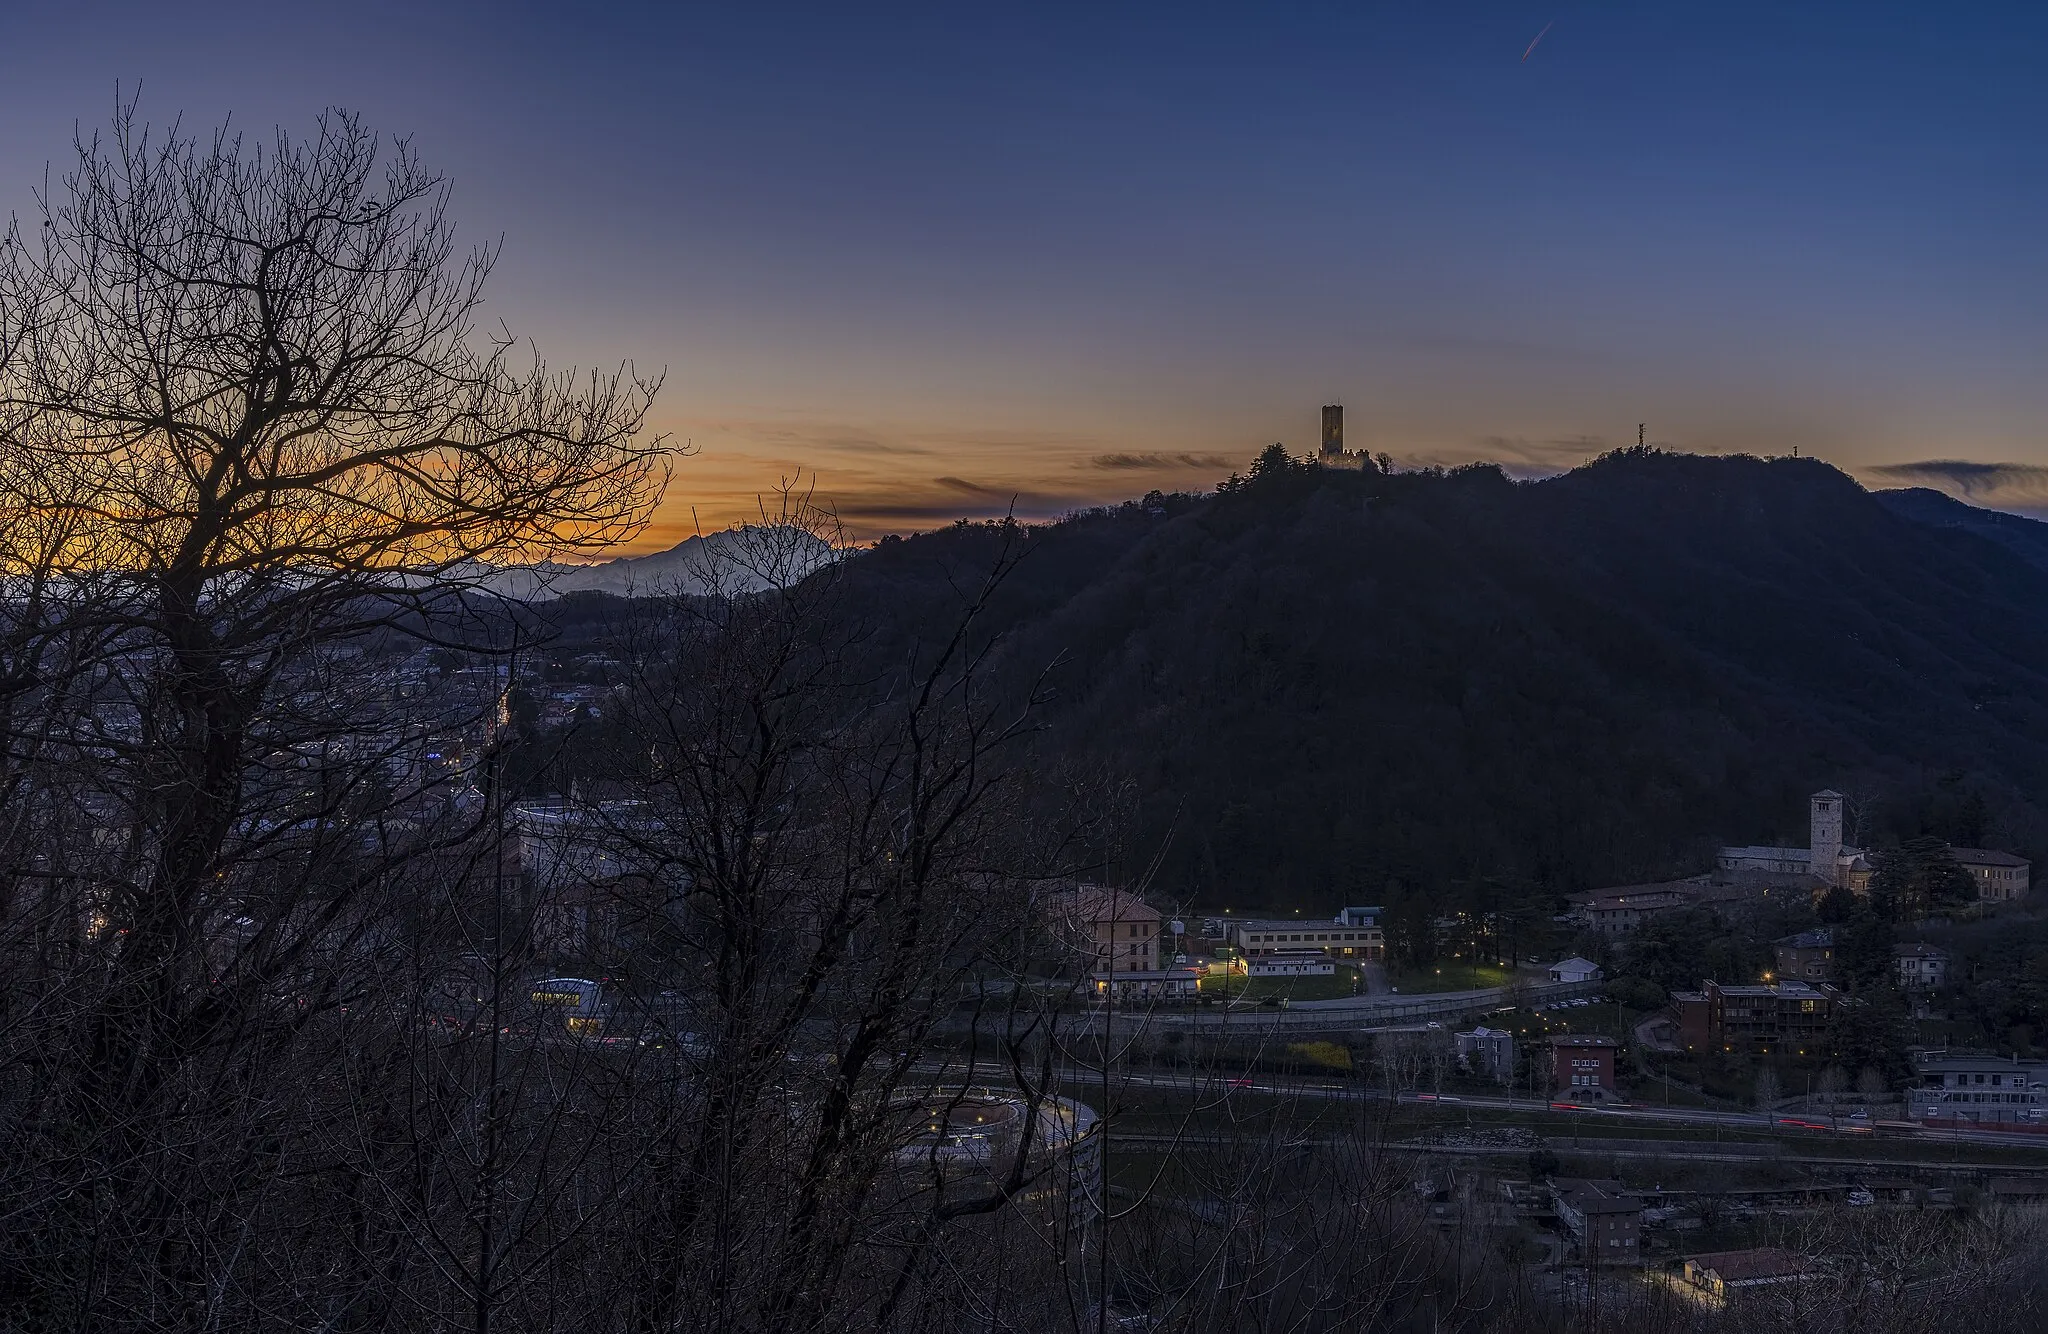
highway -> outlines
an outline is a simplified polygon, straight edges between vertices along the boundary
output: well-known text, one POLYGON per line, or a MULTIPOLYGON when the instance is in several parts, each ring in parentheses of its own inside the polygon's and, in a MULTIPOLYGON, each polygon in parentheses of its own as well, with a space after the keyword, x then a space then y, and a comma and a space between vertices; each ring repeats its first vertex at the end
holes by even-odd
MULTIPOLYGON (((1777 1134, 1791 1140, 1846 1141, 1881 1138, 1888 1142, 1909 1141, 1930 1145, 1973 1144, 2039 1151, 2048 1165, 2048 1138, 2021 1133, 1924 1127, 1897 1121, 1862 1121, 1845 1116, 1830 1119, 1807 1114, 1771 1114, 1628 1103, 1581 1105, 1506 1095, 1388 1091, 1357 1082, 1335 1082, 1325 1078, 1251 1075, 1234 1078, 1125 1069, 1111 1074, 1108 1087, 1177 1090, 1206 1102, 1243 1093, 1311 1100, 1383 1100, 1449 1114, 1469 1110, 1543 1117, 1569 1115, 1615 1124, 1777 1134)), ((1103 1086, 1101 1071, 1073 1066, 1061 1068, 1062 1092, 1084 1099, 1103 1086)), ((969 1083, 1001 1082, 997 1071, 982 1067, 966 1072, 969 1083)), ((957 1062, 920 1068, 925 1072, 957 1076, 962 1068, 957 1062)))

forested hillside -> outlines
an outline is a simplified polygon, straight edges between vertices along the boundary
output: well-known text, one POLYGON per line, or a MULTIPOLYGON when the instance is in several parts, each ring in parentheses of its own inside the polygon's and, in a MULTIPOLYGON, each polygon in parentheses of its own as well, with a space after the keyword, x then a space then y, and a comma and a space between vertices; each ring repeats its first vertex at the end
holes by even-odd
MULTIPOLYGON (((1216 497, 1156 497, 1013 536, 1027 551, 994 606, 1013 680, 1051 665, 1054 690, 1032 762, 1048 778, 1070 770, 1127 777, 1140 797, 1137 845, 1166 848, 1161 890, 1174 897, 1243 909, 1399 899, 1407 888, 1532 899, 1553 892, 1706 869, 1718 841, 1804 841, 1805 794, 1832 785, 1857 797, 1868 844, 1931 831, 1955 840, 2048 852, 2048 575, 2022 551, 2032 530, 2001 542, 1928 502, 1874 495, 1820 461, 1699 457, 1628 450, 1551 481, 1515 484, 1491 468, 1386 475, 1299 467, 1275 455, 1216 497)), ((883 545, 855 562, 853 583, 885 650, 938 627, 1006 539, 999 525, 962 525, 883 545)))

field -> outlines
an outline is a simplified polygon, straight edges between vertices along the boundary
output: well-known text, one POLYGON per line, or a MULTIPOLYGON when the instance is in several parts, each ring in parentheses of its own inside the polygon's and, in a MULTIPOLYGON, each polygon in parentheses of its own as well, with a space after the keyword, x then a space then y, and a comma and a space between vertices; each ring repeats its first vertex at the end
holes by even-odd
POLYGON ((1199 986, 1204 997, 1226 998, 1234 1002, 1255 1004, 1268 999, 1307 1000, 1330 999, 1352 995, 1356 993, 1358 970, 1352 965, 1337 961, 1333 974, 1325 976, 1254 978, 1239 976, 1203 978, 1199 986))
POLYGON ((1513 970, 1494 966, 1453 960, 1440 964, 1418 969, 1389 970, 1389 980, 1392 986, 1403 994, 1463 991, 1505 986, 1516 980, 1513 970))

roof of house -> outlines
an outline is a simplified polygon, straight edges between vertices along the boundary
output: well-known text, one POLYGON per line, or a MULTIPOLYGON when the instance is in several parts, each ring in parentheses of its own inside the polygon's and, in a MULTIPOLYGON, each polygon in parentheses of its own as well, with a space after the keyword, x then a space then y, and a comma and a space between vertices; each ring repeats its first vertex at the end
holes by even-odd
POLYGON ((1836 994, 1833 988, 1817 988, 1808 983, 1796 980, 1785 980, 1766 984, 1731 985, 1725 986, 1711 982, 1707 984, 1725 997, 1751 998, 1768 997, 1779 999, 1819 999, 1836 994))
POLYGON ((1984 849, 1956 847, 1949 850, 1959 864, 2022 868, 2030 866, 2029 860, 2010 853, 1984 849))
POLYGON ((1919 958, 1946 959, 1949 952, 1937 947, 1919 942, 1896 944, 1893 949, 1894 955, 1901 958, 1915 957, 1919 958))
POLYGON ((1586 1035, 1558 1035, 1547 1039, 1552 1047, 1595 1047, 1618 1048, 1619 1044, 1618 1040, 1602 1036, 1586 1035))
POLYGON ((1070 916, 1075 920, 1092 923, 1109 922, 1157 922, 1162 920, 1162 914, 1138 896, 1127 891, 1094 885, 1081 884, 1057 894, 1050 904, 1054 911, 1070 916))
POLYGON ((1326 918, 1300 919, 1225 918, 1224 921, 1241 932, 1248 930, 1282 932, 1305 931, 1311 933, 1317 932, 1378 930, 1377 925, 1351 924, 1326 918))
POLYGON ((1833 932, 1831 927, 1824 927, 1801 932, 1776 940, 1774 944, 1797 949, 1828 949, 1833 947, 1833 932))
POLYGON ((1558 1195, 1569 1202, 1574 1208, 1585 1213, 1613 1214, 1638 1212, 1642 1207, 1640 1199, 1625 1189, 1620 1182, 1613 1180, 1560 1179, 1554 1183, 1558 1195))
POLYGON ((1763 1247, 1701 1254, 1686 1257, 1686 1264, 1702 1270, 1711 1270, 1725 1282, 1730 1283, 1795 1276, 1811 1272, 1813 1265, 1806 1257, 1782 1248, 1763 1247))
POLYGON ((1579 891, 1566 895, 1567 901, 1584 904, 1597 900, 1635 896, 1656 893, 1683 893, 1707 885, 1709 877, 1702 875, 1678 880, 1607 887, 1586 891, 1579 891))
POLYGON ((1570 969, 1585 970, 1589 969, 1597 971, 1599 966, 1591 961, 1578 956, 1574 956, 1550 965, 1552 971, 1570 969))

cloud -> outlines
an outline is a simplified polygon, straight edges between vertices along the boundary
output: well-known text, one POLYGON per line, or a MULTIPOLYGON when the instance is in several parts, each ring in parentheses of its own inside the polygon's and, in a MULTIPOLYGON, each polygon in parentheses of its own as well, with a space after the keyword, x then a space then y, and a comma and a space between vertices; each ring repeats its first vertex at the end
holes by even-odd
POLYGON ((1959 494, 1962 498, 2002 505, 2040 506, 2048 503, 2048 465, 1945 459, 1935 459, 1898 464, 1869 466, 1861 471, 1886 481, 1929 486, 1959 494))
POLYGON ((1094 455, 1085 465, 1097 469, 1117 471, 1161 471, 1200 470, 1213 472, 1233 468, 1236 462, 1219 454, 1176 453, 1132 453, 1119 452, 1094 455))
POLYGON ((1603 436, 1583 435, 1533 440, 1528 437, 1492 435, 1477 437, 1475 444, 1484 459, 1494 461, 1542 467, 1567 468, 1576 467, 1609 448, 1603 436))

